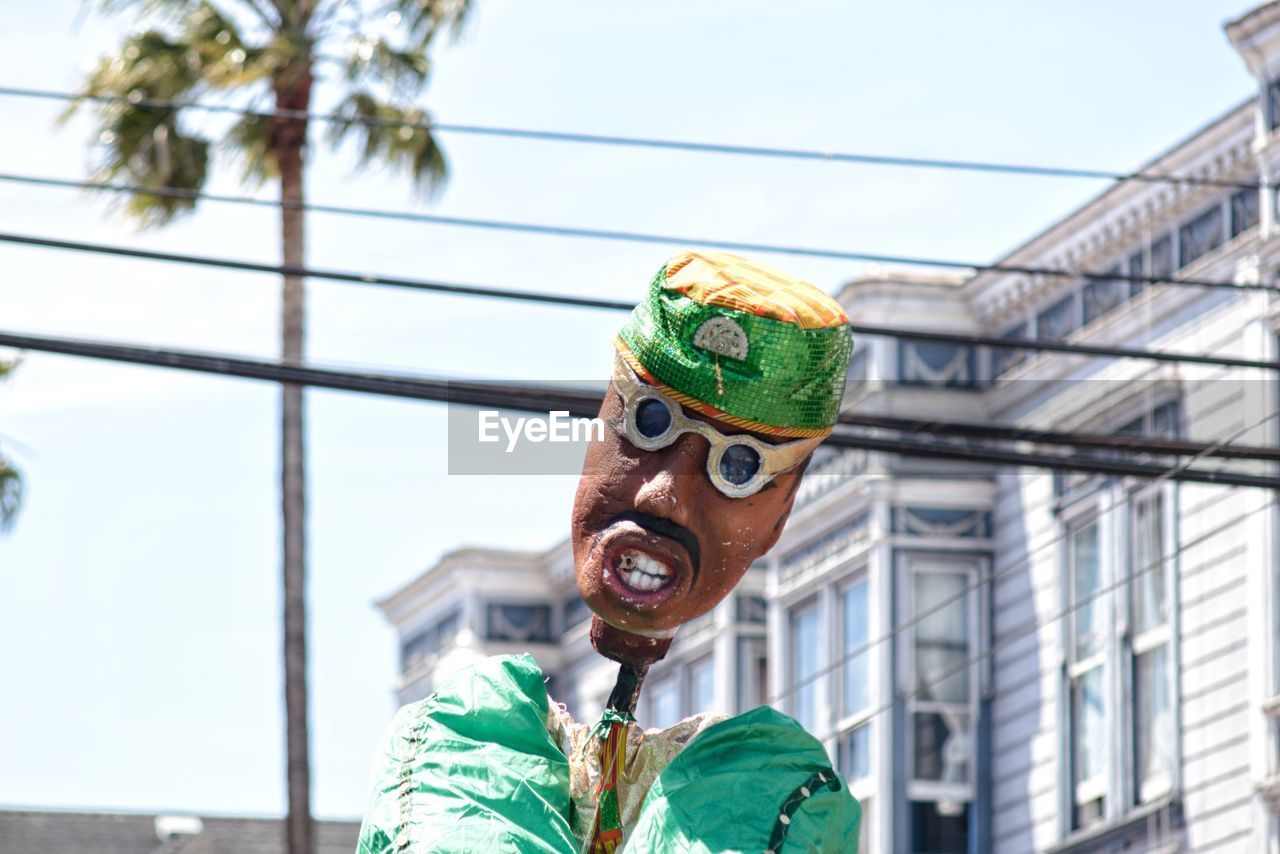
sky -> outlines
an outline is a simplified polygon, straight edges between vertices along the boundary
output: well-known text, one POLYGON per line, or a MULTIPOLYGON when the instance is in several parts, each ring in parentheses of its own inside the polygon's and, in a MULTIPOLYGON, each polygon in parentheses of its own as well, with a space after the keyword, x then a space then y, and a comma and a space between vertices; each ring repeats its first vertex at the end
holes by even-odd
MULTIPOLYGON (((0 537, 0 805, 274 815, 283 812, 283 726, 279 653, 278 391, 269 384, 30 353, 0 391, 0 446, 26 474, 25 505, 12 533, 0 537)), ((438 121, 757 145, 1124 170, 1139 166, 1256 91, 1220 26, 1252 5, 1235 0, 1032 3, 1016 0, 876 2, 716 0, 607 4, 577 0, 477 0, 477 13, 458 39, 439 43, 422 103, 438 121)), ((440 195, 424 200, 401 175, 375 168, 354 172, 352 150, 314 146, 307 189, 315 202, 687 236, 687 244, 649 245, 311 215, 308 262, 319 267, 635 300, 666 256, 684 246, 743 241, 987 262, 997 258, 1106 187, 1105 182, 941 172, 481 138, 442 134, 453 177, 440 195)), ((574 476, 449 476, 443 406, 329 391, 308 392, 311 689, 314 808, 324 818, 361 815, 374 750, 394 710, 395 637, 374 603, 460 545, 547 548, 567 535, 574 476)), ((313 282, 308 289, 308 357, 319 364, 429 374, 563 382, 607 377, 619 314, 313 282)), ((0 245, 0 330, 274 357, 277 352, 278 282, 270 276, 0 245)), ((210 203, 164 230, 139 232, 102 196, 0 183, 0 231, 278 262, 275 213, 210 203)), ((133 22, 85 13, 79 0, 8 0, 0 36, 0 85, 71 89, 133 22)), ((0 97, 0 172, 84 178, 91 127, 83 118, 57 124, 62 105, 0 97)), ((869 270, 865 264, 758 253, 758 257, 829 290, 869 270)), ((237 165, 221 160, 210 189, 239 193, 237 165)), ((321 85, 319 106, 333 103, 336 87, 321 85)))

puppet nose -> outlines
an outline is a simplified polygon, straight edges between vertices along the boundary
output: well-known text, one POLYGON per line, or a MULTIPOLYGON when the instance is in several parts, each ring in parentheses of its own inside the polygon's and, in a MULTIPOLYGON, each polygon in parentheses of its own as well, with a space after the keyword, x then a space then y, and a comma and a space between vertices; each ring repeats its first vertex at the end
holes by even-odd
POLYGON ((669 470, 661 470, 646 480, 637 493, 635 502, 636 510, 663 518, 670 518, 679 506, 679 498, 677 492, 676 476, 669 470))
POLYGON ((698 479, 705 478, 705 442, 691 441, 701 438, 696 436, 685 436, 661 453, 660 465, 647 477, 636 496, 636 510, 685 524, 683 516, 692 508, 692 498, 698 485, 698 479))

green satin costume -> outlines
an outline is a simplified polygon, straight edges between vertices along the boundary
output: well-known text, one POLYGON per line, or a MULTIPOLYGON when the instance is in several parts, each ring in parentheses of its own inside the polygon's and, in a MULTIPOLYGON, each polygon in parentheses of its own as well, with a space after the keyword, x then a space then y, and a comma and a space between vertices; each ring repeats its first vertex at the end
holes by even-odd
MULTIPOLYGON (((530 655, 491 657, 445 681, 434 695, 399 711, 375 768, 373 795, 360 836, 358 854, 486 853, 578 854, 590 825, 590 769, 581 767, 596 752, 585 747, 595 737, 548 699, 543 673, 530 655)), ((644 733, 632 724, 628 754, 637 765, 622 776, 635 807, 624 814, 623 853, 672 854, 679 852, 856 852, 861 810, 820 744, 792 719, 765 706, 734 718, 689 720, 668 730, 644 733)))

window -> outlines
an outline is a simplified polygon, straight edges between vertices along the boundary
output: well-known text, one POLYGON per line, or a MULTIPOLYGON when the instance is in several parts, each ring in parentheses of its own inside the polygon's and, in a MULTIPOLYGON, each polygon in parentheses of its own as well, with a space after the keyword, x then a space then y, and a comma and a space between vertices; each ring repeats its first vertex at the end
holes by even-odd
POLYGON ((1267 107, 1266 116, 1268 124, 1268 129, 1273 131, 1280 126, 1280 79, 1270 81, 1267 91, 1267 107))
POLYGON ((850 782, 871 776, 871 724, 867 718, 871 708, 873 695, 870 667, 869 632, 869 582, 864 576, 840 592, 841 644, 842 663, 840 673, 841 682, 840 703, 841 731, 837 740, 837 766, 850 782))
POLYGON ((1255 189, 1242 189, 1232 195, 1230 201, 1230 234, 1232 238, 1257 225, 1259 221, 1259 191, 1255 189))
POLYGON ((820 665, 820 605, 812 604, 792 612, 790 620, 790 667, 792 678, 791 701, 791 714, 807 730, 812 733, 817 727, 818 680, 817 676, 820 665))
POLYGON ((1179 231, 1179 267, 1183 267, 1224 244, 1224 235, 1222 208, 1220 204, 1216 205, 1182 226, 1179 231))
POLYGON ((653 728, 666 728, 674 725, 681 720, 680 711, 680 701, 679 680, 671 676, 652 687, 649 697, 650 713, 653 728))
POLYGON ((842 657, 844 657, 842 673, 843 691, 841 715, 847 717, 864 712, 870 704, 871 690, 869 671, 870 650, 866 648, 869 640, 868 581, 864 579, 845 589, 841 596, 842 609, 843 641, 842 657))
POLYGON ((1159 280, 1168 280, 1173 274, 1173 260, 1172 239, 1170 235, 1165 236, 1153 242, 1151 246, 1150 267, 1150 277, 1159 280))
MULTIPOLYGON (((1007 348, 997 348, 993 354, 992 377, 999 377, 1029 358, 1035 351, 1022 347, 1009 347, 1007 348)), ((999 337, 1006 339, 1027 339, 1031 338, 1029 323, 1023 323, 1004 332, 999 337)))
POLYGON ((1070 727, 1072 778, 1073 828, 1082 828, 1099 821, 1105 816, 1107 727, 1107 711, 1104 693, 1104 671, 1106 659, 1105 628, 1110 621, 1105 611, 1108 601, 1101 591, 1103 585, 1099 547, 1099 524, 1094 522, 1072 532, 1067 541, 1068 583, 1071 609, 1068 675, 1070 686, 1070 727))
POLYGON ((912 853, 917 854, 963 854, 968 851, 968 806, 963 804, 949 804, 945 802, 929 802, 913 801, 911 807, 912 853))
POLYGON ((1121 268, 1117 265, 1103 274, 1112 278, 1090 280, 1085 284, 1083 292, 1083 301, 1084 323, 1088 323, 1122 303, 1129 297, 1129 284, 1122 276, 1121 268))
POLYGON ((692 663, 689 667, 689 701, 688 714, 696 714, 716 710, 715 695, 715 672, 713 656, 709 655, 692 663))
POLYGON ((912 629, 913 696, 910 705, 910 763, 912 780, 945 785, 932 787, 934 791, 956 791, 965 799, 970 781, 971 725, 975 702, 974 672, 968 663, 972 656, 973 618, 967 590, 973 575, 967 567, 954 568, 940 562, 915 567, 911 575, 911 605, 913 614, 927 614, 912 629))
POLYGON ((404 642, 401 649, 401 673, 408 673, 415 668, 421 666, 435 655, 451 647, 460 627, 460 612, 454 611, 444 616, 404 642))
POLYGON ((1167 485, 1153 492, 1126 495, 1118 485, 1110 490, 1112 509, 1069 530, 1064 546, 1066 595, 1071 614, 1066 624, 1065 727, 1069 743, 1064 781, 1071 800, 1070 831, 1116 820, 1135 807, 1167 796, 1173 789, 1176 770, 1175 691, 1173 668, 1173 614, 1168 513, 1174 488, 1167 485))
POLYGON ((1064 297, 1039 313, 1036 318, 1036 335, 1037 339, 1053 341, 1062 340, 1079 326, 1079 314, 1076 301, 1076 295, 1072 293, 1064 297))
POLYGON ((765 638, 760 637, 739 638, 738 647, 738 685, 737 708, 738 712, 744 712, 765 704, 767 700, 768 682, 768 658, 765 638))
POLYGON ((1170 665, 1170 606, 1165 568, 1165 530, 1163 493, 1157 492, 1133 501, 1131 507, 1131 540, 1130 573, 1132 577, 1130 652, 1132 656, 1135 790, 1138 802, 1148 802, 1167 793, 1172 785, 1173 742, 1174 736, 1170 665))
POLYGON ((1147 288, 1147 283, 1140 279, 1145 276, 1145 255, 1142 249, 1130 254, 1128 261, 1129 289, 1131 298, 1137 295, 1147 288))

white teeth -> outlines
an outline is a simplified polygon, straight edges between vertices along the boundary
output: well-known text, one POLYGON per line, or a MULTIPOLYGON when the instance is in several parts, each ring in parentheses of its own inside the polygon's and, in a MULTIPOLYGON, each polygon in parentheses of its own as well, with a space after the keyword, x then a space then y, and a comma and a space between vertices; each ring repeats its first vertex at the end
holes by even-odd
POLYGON ((620 556, 616 567, 619 574, 626 584, 636 590, 645 591, 657 590, 668 582, 672 573, 668 567, 645 553, 629 551, 620 556))

